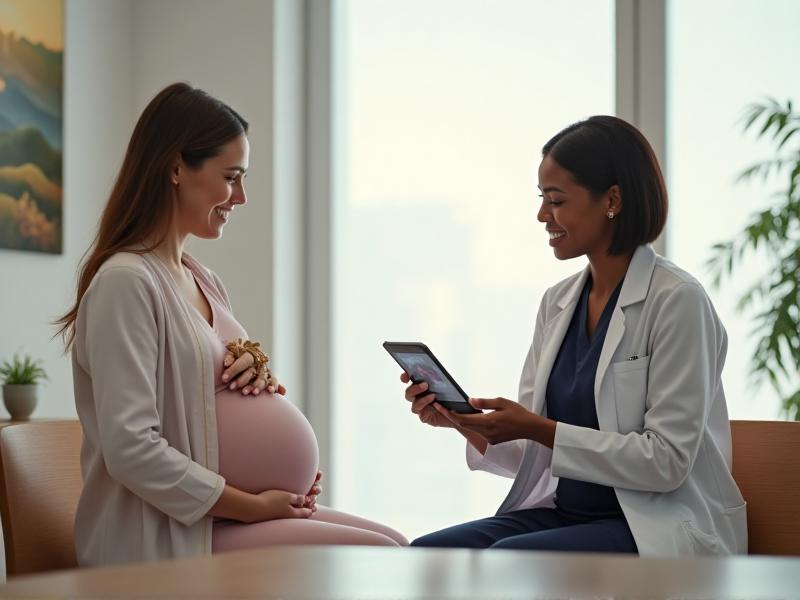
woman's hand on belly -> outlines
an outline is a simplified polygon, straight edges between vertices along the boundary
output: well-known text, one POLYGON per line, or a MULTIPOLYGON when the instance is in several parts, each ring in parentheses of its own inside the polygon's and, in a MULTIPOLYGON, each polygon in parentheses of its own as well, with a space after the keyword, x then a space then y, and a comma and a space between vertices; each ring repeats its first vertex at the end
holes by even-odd
POLYGON ((207 516, 219 517, 247 523, 253 523, 277 519, 296 518, 309 518, 315 510, 305 506, 307 496, 282 490, 268 490, 255 495, 239 489, 226 483, 223 493, 209 512, 207 516))
POLYGON ((276 389, 263 378, 255 379, 257 370, 253 367, 254 359, 251 354, 246 352, 236 359, 232 353, 229 351, 224 355, 222 381, 229 384, 229 390, 240 389, 243 395, 258 395, 266 388, 266 392, 286 395, 286 390, 283 385, 278 384, 276 389))
POLYGON ((261 516, 257 521, 292 518, 309 518, 316 511, 316 507, 311 508, 306 506, 307 497, 306 496, 280 490, 268 490, 257 495, 261 500, 263 512, 261 516))
POLYGON ((316 504, 317 498, 322 491, 322 487, 320 483, 323 475, 322 471, 318 471, 316 476, 315 481, 306 497, 306 501, 304 507, 312 509, 312 513, 317 511, 316 504))

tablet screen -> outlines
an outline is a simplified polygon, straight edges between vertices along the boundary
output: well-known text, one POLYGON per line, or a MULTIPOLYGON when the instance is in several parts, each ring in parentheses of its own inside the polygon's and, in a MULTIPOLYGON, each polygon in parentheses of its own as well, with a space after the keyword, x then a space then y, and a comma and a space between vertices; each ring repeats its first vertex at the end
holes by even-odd
POLYGON ((397 360, 414 381, 426 381, 429 386, 429 392, 435 393, 438 400, 449 402, 467 402, 464 398, 426 353, 398 352, 394 354, 397 360))

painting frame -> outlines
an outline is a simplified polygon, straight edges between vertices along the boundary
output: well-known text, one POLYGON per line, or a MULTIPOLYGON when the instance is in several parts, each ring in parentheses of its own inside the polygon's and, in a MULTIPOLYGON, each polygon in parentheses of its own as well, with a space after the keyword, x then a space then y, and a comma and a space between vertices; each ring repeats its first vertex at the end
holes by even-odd
POLYGON ((0 249, 57 254, 63 254, 63 203, 64 43, 64 0, 0 0, 0 249))

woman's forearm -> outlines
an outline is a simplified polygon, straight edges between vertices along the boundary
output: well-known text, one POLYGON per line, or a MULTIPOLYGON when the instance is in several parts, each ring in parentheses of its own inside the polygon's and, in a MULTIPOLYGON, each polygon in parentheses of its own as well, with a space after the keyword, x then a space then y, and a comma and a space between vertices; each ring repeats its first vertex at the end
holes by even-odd
POLYGON ((230 485, 226 484, 223 492, 219 499, 209 511, 208 516, 218 517, 230 519, 246 523, 250 523, 263 520, 264 506, 263 498, 258 495, 242 491, 230 485))

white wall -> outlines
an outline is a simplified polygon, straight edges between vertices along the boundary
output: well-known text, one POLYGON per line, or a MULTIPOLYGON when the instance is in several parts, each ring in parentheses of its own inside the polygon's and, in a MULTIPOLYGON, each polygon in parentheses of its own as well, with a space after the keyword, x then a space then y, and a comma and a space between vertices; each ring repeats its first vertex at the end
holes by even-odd
MULTIPOLYGON (((76 271, 82 255, 91 242, 99 216, 123 156, 132 125, 131 74, 132 7, 129 0, 68 0, 65 4, 64 111, 64 252, 61 256, 18 252, 0 249, 0 275, 4 283, 0 301, 0 358, 9 357, 16 349, 42 358, 51 379, 40 391, 40 403, 34 415, 41 417, 75 417, 70 361, 58 339, 50 341, 54 330, 48 323, 64 312, 74 300, 76 271)), ((5 551, 0 545, 0 581, 5 573, 5 551)), ((0 410, 0 418, 8 418, 3 406, 0 410)))
MULTIPOLYGON (((64 253, 60 255, 38 254, 0 249, 0 273, 3 283, 0 299, 0 359, 9 357, 15 351, 20 350, 43 360, 51 379, 40 389, 40 403, 34 415, 41 417, 73 417, 75 413, 72 388, 71 364, 59 341, 50 341, 55 329, 48 323, 67 310, 74 300, 76 271, 80 258, 92 240, 99 215, 122 158, 132 124, 131 107, 131 5, 128 0, 68 0, 65 7, 64 192, 64 253)), ((8 418, 2 406, 0 418, 8 418)))
POLYGON ((165 86, 176 81, 185 81, 208 92, 229 104, 250 122, 250 171, 245 183, 249 204, 236 210, 221 240, 191 242, 189 249, 201 262, 219 274, 227 288, 238 319, 245 327, 252 339, 260 340, 268 353, 272 353, 272 189, 272 32, 273 2, 261 0, 239 0, 235 3, 212 0, 137 0, 133 5, 133 108, 137 116, 152 96, 165 86))

